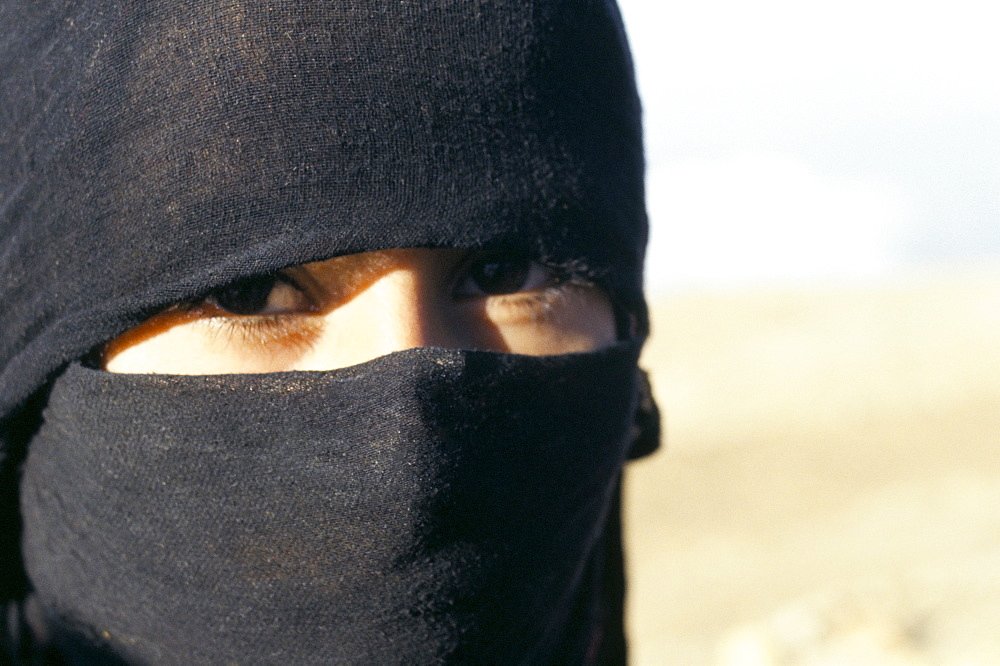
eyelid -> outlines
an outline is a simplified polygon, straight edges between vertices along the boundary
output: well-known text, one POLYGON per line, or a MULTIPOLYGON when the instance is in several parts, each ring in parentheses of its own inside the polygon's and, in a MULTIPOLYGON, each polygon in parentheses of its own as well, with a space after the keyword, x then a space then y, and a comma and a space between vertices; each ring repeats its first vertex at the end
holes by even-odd
POLYGON ((452 270, 449 278, 450 288, 453 297, 459 299, 479 298, 483 297, 488 298, 519 297, 525 294, 556 286, 563 281, 558 268, 540 259, 527 256, 523 253, 514 251, 470 251, 452 270), (528 266, 528 272, 525 277, 525 283, 532 281, 532 277, 541 278, 542 283, 507 293, 491 293, 476 289, 463 289, 468 282, 473 281, 472 270, 478 264, 485 263, 492 260, 499 262, 525 262, 528 266), (537 275, 538 271, 542 271, 542 275, 537 275))
POLYGON ((285 280, 309 298, 310 302, 318 309, 324 295, 323 286, 311 272, 307 269, 305 265, 299 265, 277 271, 276 275, 285 280))
POLYGON ((319 309, 319 304, 312 284, 302 279, 303 275, 309 276, 306 271, 296 271, 299 267, 280 270, 273 273, 259 276, 252 276, 235 281, 211 291, 199 298, 174 306, 179 310, 193 313, 212 318, 228 318, 242 320, 250 320, 257 318, 293 316, 316 313, 319 309), (291 288, 306 302, 301 306, 297 305, 288 309, 274 312, 259 312, 244 314, 232 311, 219 302, 218 294, 223 291, 241 283, 265 278, 274 280, 271 291, 280 284, 291 288), (303 286, 303 281, 310 286, 303 286))
POLYGON ((264 351, 278 348, 287 350, 304 351, 310 349, 321 334, 322 324, 314 318, 297 317, 293 314, 272 314, 270 315, 236 316, 221 316, 207 317, 203 321, 225 336, 228 341, 235 341, 249 348, 264 351))

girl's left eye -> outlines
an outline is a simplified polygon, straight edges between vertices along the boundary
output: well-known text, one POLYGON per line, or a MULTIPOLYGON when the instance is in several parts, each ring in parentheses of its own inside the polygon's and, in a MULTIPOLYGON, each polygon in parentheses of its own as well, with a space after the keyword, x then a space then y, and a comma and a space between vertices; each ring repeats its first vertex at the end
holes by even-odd
POLYGON ((549 286, 555 281, 552 271, 538 262, 523 258, 500 256, 479 258, 468 264, 455 289, 455 295, 459 297, 489 296, 504 295, 536 290, 549 286))
POLYGON ((213 291, 205 298, 204 302, 221 310, 228 314, 244 316, 274 315, 307 312, 313 309, 307 295, 289 278, 279 273, 269 275, 253 277, 241 280, 213 291))

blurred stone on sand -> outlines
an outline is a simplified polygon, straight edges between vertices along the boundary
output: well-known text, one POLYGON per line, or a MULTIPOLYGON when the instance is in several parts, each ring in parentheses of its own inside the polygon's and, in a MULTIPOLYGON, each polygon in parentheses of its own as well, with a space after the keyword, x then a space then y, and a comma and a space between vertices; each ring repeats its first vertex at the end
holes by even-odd
POLYGON ((910 275, 879 284, 678 294, 654 302, 654 335, 644 358, 666 418, 666 450, 632 465, 626 477, 626 534, 630 560, 629 617, 632 663, 737 666, 864 664, 1000 665, 1000 265, 910 275))

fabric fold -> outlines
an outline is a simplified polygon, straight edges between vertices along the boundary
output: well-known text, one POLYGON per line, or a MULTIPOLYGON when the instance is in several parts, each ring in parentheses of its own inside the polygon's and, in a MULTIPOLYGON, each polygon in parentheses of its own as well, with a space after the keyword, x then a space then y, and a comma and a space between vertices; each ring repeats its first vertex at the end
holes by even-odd
POLYGON ((627 455, 638 396, 634 370, 638 345, 625 344, 600 352, 546 358, 425 348, 400 352, 358 366, 329 372, 207 376, 117 375, 74 365, 57 380, 25 466, 21 501, 27 527, 22 551, 38 600, 56 626, 132 663, 229 663, 251 660, 278 663, 585 663, 607 632, 600 582, 608 573, 606 528, 616 508, 620 469, 627 455))

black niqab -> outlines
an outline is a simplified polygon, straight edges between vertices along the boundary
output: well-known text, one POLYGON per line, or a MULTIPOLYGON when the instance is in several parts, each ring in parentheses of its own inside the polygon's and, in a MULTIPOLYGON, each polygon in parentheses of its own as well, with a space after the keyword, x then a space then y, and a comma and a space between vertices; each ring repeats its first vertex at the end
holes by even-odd
POLYGON ((0 5, 0 380, 3 595, 14 600, 9 632, 21 651, 48 649, 73 662, 90 660, 307 663, 580 662, 622 660, 618 483, 623 460, 656 440, 635 362, 641 339, 598 353, 542 358, 468 351, 410 350, 336 372, 211 377, 122 376, 86 367, 91 351, 166 306, 245 277, 341 254, 397 247, 500 248, 578 265, 646 330, 640 271, 645 242, 640 111, 620 18, 613 3, 595 0, 416 2, 288 0, 256 4, 203 0, 10 0, 0 5), (636 423, 646 414, 645 437, 636 445, 636 423))

